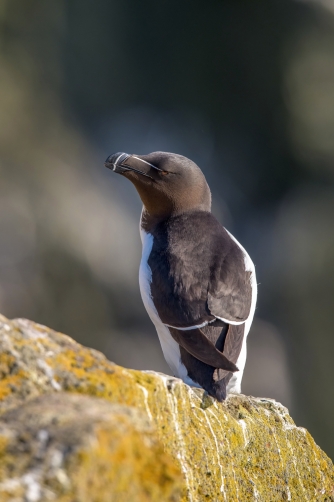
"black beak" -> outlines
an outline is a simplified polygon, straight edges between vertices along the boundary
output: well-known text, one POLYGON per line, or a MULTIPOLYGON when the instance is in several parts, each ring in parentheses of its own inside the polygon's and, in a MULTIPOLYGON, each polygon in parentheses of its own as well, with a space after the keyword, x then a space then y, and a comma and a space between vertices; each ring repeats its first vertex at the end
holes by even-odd
POLYGON ((123 161, 124 161, 130 157, 130 155, 126 153, 120 152, 116 152, 118 153, 111 154, 106 160, 104 164, 105 166, 106 167, 117 173, 121 174, 128 170, 130 170, 129 169, 122 166, 123 161))
POLYGON ((104 166, 119 174, 123 174, 129 171, 135 172, 143 176, 153 179, 148 173, 130 164, 137 163, 142 163, 144 169, 148 171, 153 166, 147 162, 143 161, 137 157, 122 152, 118 152, 110 155, 106 160, 104 166))

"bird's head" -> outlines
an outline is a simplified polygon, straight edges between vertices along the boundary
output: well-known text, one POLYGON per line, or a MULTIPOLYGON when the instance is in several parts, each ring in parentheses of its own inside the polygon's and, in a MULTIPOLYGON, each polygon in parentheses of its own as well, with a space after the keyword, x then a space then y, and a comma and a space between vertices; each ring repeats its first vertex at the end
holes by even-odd
POLYGON ((209 187, 201 170, 194 162, 183 156, 165 152, 154 152, 147 155, 137 155, 118 152, 109 156, 106 160, 105 166, 129 179, 134 184, 145 207, 149 214, 159 218, 193 210, 211 211, 211 195, 209 187))

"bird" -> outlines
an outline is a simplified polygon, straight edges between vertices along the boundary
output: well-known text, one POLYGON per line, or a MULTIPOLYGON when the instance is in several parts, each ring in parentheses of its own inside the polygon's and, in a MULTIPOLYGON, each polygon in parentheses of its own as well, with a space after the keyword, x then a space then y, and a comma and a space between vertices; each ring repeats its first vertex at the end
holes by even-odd
POLYGON ((140 222, 140 232, 142 243, 142 255, 139 271, 139 285, 144 306, 156 329, 165 358, 174 376, 191 386, 201 388, 220 403, 229 395, 241 393, 241 382, 246 360, 246 339, 253 320, 257 297, 257 284, 254 264, 246 251, 230 232, 223 227, 211 212, 211 192, 202 170, 191 160, 179 154, 158 151, 145 155, 129 154, 122 152, 113 153, 105 160, 105 166, 128 179, 135 187, 143 204, 140 222))

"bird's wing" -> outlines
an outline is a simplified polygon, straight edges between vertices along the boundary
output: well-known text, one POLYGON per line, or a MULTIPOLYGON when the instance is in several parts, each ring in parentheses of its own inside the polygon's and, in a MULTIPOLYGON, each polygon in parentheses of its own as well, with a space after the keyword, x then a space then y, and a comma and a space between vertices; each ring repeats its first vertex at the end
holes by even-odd
POLYGON ((208 308, 211 314, 220 319, 230 324, 241 324, 245 322, 249 316, 251 308, 252 294, 251 276, 252 272, 247 261, 249 258, 241 246, 225 231, 229 239, 226 254, 219 259, 215 260, 216 266, 213 268, 209 285, 207 299, 208 308))
POLYGON ((213 345, 213 344, 200 329, 196 329, 184 331, 173 328, 170 328, 170 332, 172 336, 177 342, 181 346, 189 353, 201 361, 215 368, 219 368, 231 372, 238 371, 238 367, 213 345))
MULTIPOLYGON (((228 360, 234 364, 236 364, 238 360, 241 350, 243 342, 245 329, 245 324, 239 325, 228 325, 228 330, 225 338, 223 350, 223 354, 228 360)), ((217 379, 219 380, 225 377, 229 374, 229 370, 226 370, 220 369, 217 374, 217 379)))
MULTIPOLYGON (((240 246, 215 219, 211 218, 207 222, 209 229, 206 235, 197 235, 182 242, 182 246, 178 247, 158 238, 155 239, 149 261, 149 265, 152 272, 151 296, 160 319, 170 330, 173 337, 182 347, 199 360, 211 366, 228 371, 236 371, 236 363, 242 344, 244 329, 231 329, 243 325, 250 313, 252 296, 251 271, 247 269, 244 250, 240 246), (220 320, 230 325, 226 336, 223 353, 215 347, 215 341, 207 338, 204 326, 211 326, 220 320)), ((187 229, 177 234, 184 235, 187 229)))
MULTIPOLYGON (((168 240, 157 235, 154 240, 153 247, 148 262, 152 274, 151 289, 151 295, 161 321, 168 326, 181 329, 200 328, 218 318, 230 324, 242 324, 249 316, 252 296, 251 275, 245 264, 245 251, 210 214, 210 218, 206 223, 208 230, 207 234, 187 235, 190 231, 188 227, 180 227, 178 234, 178 245, 174 244, 173 236, 168 240)), ((191 227, 192 232, 197 232, 194 223, 191 227)))

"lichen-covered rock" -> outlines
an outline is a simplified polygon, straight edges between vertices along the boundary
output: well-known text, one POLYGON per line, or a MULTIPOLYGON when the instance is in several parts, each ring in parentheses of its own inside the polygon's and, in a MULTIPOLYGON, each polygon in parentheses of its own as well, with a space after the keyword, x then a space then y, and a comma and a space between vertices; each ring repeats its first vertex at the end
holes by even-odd
POLYGON ((296 427, 286 409, 275 401, 242 396, 231 396, 222 404, 215 402, 200 390, 191 388, 177 379, 153 372, 143 372, 124 369, 110 362, 101 354, 76 343, 68 337, 28 321, 22 320, 9 321, 2 317, 0 324, 0 373, 2 377, 0 384, 1 409, 5 410, 24 402, 28 397, 62 390, 102 397, 113 403, 130 406, 142 411, 154 426, 166 453, 174 457, 182 470, 186 486, 182 500, 195 502, 208 500, 233 502, 246 501, 334 501, 334 475, 333 464, 315 443, 309 433, 304 429, 296 427))
POLYGON ((51 501, 109 502, 113 500, 121 502, 174 501, 179 500, 183 482, 180 471, 169 455, 164 452, 149 421, 137 409, 109 403, 105 400, 79 395, 60 393, 41 396, 29 401, 25 404, 4 414, 0 423, 0 498, 1 502, 20 501, 24 502, 51 501))

